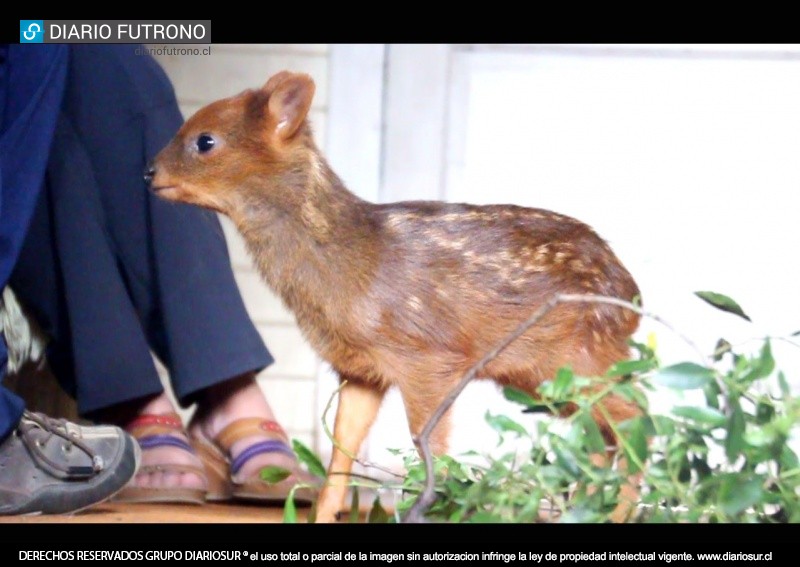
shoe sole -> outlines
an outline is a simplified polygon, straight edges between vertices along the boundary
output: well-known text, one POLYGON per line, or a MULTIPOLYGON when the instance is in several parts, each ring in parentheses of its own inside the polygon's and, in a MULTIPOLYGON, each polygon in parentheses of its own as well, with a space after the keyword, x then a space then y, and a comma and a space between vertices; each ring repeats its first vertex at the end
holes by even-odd
POLYGON ((67 481, 61 484, 45 487, 36 492, 26 504, 13 509, 3 510, 1 515, 36 515, 40 514, 59 515, 69 515, 77 513, 109 500, 124 488, 137 472, 141 458, 141 451, 136 441, 128 435, 123 435, 123 448, 118 459, 111 466, 112 472, 96 480, 76 481, 73 486, 67 481))

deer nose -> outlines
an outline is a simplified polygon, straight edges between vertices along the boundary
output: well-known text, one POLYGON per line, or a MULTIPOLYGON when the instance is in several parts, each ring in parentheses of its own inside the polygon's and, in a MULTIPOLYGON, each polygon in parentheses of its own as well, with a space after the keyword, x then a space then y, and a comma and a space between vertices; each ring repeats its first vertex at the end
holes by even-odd
POLYGON ((144 173, 143 177, 146 184, 151 184, 152 180, 156 173, 156 169, 154 165, 150 164, 147 167, 144 173))

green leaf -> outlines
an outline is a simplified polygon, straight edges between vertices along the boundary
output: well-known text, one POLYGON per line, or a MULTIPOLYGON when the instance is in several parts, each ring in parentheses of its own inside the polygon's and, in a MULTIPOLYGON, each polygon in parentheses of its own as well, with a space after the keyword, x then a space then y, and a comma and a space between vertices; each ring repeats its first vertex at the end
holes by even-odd
MULTIPOLYGON (((775 435, 774 431, 764 428, 750 428, 745 431, 744 438, 747 444, 753 447, 769 447, 775 442, 775 435)), ((754 456, 751 453, 748 457, 752 460, 754 456)))
POLYGON ((699 479, 703 479, 707 478, 712 475, 712 470, 706 461, 706 460, 696 455, 692 457, 692 466, 697 473, 699 479))
POLYGON ((757 373, 758 378, 769 376, 775 368, 775 361, 771 349, 771 344, 769 340, 766 340, 763 345, 761 351, 759 358, 758 372, 757 373))
POLYGON ((727 474, 722 482, 719 494, 719 503, 722 510, 727 516, 735 516, 760 501, 763 495, 762 481, 760 478, 744 479, 740 474, 727 474))
POLYGON ((602 453, 605 451, 606 444, 604 439, 596 422, 588 413, 583 413, 580 418, 580 422, 584 432, 586 445, 591 452, 602 453))
POLYGON ((779 461, 782 469, 789 470, 797 469, 800 465, 800 460, 792 449, 788 445, 784 445, 781 450, 780 461, 779 461))
POLYGON ((763 425, 771 421, 775 414, 775 407, 770 403, 768 403, 762 400, 759 400, 756 407, 756 421, 759 425, 763 425))
POLYGON ((740 405, 737 403, 732 406, 732 413, 728 419, 727 434, 725 441, 725 448, 727 457, 730 461, 734 461, 745 445, 744 434, 746 427, 745 417, 740 405))
POLYGON ((784 373, 781 370, 778 374, 778 380, 782 395, 784 399, 789 397, 791 394, 791 390, 784 373))
POLYGON ((528 497, 527 503, 521 508, 516 516, 520 522, 527 523, 535 522, 539 516, 539 510, 541 503, 541 490, 534 490, 528 497))
POLYGON ((352 492, 351 505, 349 517, 349 523, 359 523, 360 513, 359 490, 357 486, 352 487, 352 492))
POLYGON ((327 477, 327 473, 325 468, 315 453, 300 441, 296 439, 292 439, 292 446, 300 462, 306 465, 309 471, 316 476, 323 478, 323 479, 327 477))
POLYGON ((570 367, 563 367, 558 369, 554 383, 554 397, 558 398, 562 397, 571 391, 573 386, 574 373, 570 367))
POLYGON ((701 388, 714 378, 714 370, 695 363, 687 362, 683 362, 660 369, 653 379, 657 383, 663 386, 679 390, 684 390, 701 388))
POLYGON ((632 474, 640 471, 641 467, 637 463, 644 463, 647 458, 648 452, 648 447, 644 423, 641 418, 635 418, 624 423, 625 438, 627 442, 624 445, 624 451, 628 459, 628 469, 632 474))
POLYGON ((692 470, 688 456, 684 453, 679 461, 678 466, 678 473, 677 477, 680 483, 688 483, 691 479, 691 470, 692 470))
POLYGON ((570 406, 571 402, 565 401, 561 401, 557 402, 554 402, 549 406, 545 404, 540 404, 536 406, 531 406, 525 409, 524 409, 522 413, 535 413, 550 414, 553 410, 557 413, 561 411, 561 409, 566 408, 570 406))
POLYGON ((737 381, 740 383, 749 387, 755 381, 769 376, 773 371, 775 367, 775 362, 771 350, 771 346, 769 340, 765 340, 759 355, 751 359, 745 359, 740 368, 737 365, 737 381))
POLYGON ((553 449, 554 454, 555 452, 557 464, 573 478, 580 476, 580 469, 577 462, 573 454, 560 445, 555 445, 553 449))
POLYGON ((260 478, 270 484, 275 484, 284 480, 289 477, 292 473, 288 470, 284 468, 276 466, 266 466, 260 470, 260 478))
POLYGON ((488 410, 485 415, 485 419, 491 427, 500 433, 514 432, 521 436, 527 435, 527 430, 520 424, 508 417, 501 414, 497 415, 492 415, 488 410))
POLYGON ((653 345, 640 343, 632 339, 628 339, 628 345, 635 349, 640 355, 641 359, 656 359, 655 354, 655 335, 651 333, 651 337, 648 337, 648 343, 649 343, 652 338, 653 345))
POLYGON ((511 387, 504 387, 502 391, 506 400, 530 407, 537 407, 542 406, 541 402, 533 398, 533 397, 526 393, 511 387))
POLYGON ((647 409, 650 404, 646 395, 638 386, 639 385, 631 382, 625 382, 627 383, 617 384, 614 388, 613 393, 618 395, 627 401, 633 402, 647 413, 647 409))
POLYGON ((491 512, 482 510, 477 512, 468 519, 468 523, 477 523, 481 524, 494 523, 501 523, 502 519, 497 515, 491 512))
POLYGON ((721 389, 719 385, 716 381, 712 380, 707 383, 703 388, 704 397, 708 406, 715 409, 720 409, 719 397, 721 393, 721 389))
POLYGON ((389 523, 389 516, 386 511, 382 506, 379 497, 376 496, 374 500, 373 505, 368 514, 367 521, 369 524, 376 523, 389 523))
POLYGON ((624 376, 637 373, 644 373, 656 368, 657 362, 653 359, 644 359, 642 360, 632 360, 617 362, 606 372, 606 376, 611 377, 620 376, 624 376))
POLYGON ((675 432, 675 423, 672 417, 656 415, 641 417, 646 436, 657 436, 655 435, 672 436, 675 432))
POLYGON ((725 295, 714 292, 706 291, 699 291, 694 294, 711 305, 723 311, 737 315, 751 322, 751 319, 744 312, 740 306, 731 298, 725 295))
MULTIPOLYGON (((669 480, 670 476, 666 461, 664 460, 653 462, 648 469, 648 477, 659 480, 669 480)), ((651 498, 655 497, 656 500, 660 499, 660 495, 651 494, 647 495, 651 498)))
POLYGON ((295 487, 290 492, 285 501, 284 508, 283 519, 283 523, 292 524, 297 523, 297 514, 294 499, 295 487))
POLYGON ((695 422, 708 425, 715 428, 723 426, 727 419, 725 415, 719 411, 715 409, 707 407, 681 406, 677 406, 672 409, 672 413, 677 416, 685 418, 695 422))

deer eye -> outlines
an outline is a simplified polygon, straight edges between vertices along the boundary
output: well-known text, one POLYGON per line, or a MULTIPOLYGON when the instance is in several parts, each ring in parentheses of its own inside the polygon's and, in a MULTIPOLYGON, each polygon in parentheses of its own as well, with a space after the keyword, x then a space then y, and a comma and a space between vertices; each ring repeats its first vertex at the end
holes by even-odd
POLYGON ((197 149, 199 153, 206 153, 213 149, 216 143, 215 139, 209 134, 204 133, 199 135, 195 143, 197 149))

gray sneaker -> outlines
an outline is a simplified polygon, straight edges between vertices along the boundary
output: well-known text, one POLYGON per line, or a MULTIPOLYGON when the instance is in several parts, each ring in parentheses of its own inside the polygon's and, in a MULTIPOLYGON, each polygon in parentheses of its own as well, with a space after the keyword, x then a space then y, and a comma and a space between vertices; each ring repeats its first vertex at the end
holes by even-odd
POLYGON ((135 474, 140 460, 140 449, 135 440, 121 429, 113 426, 82 426, 63 420, 57 420, 41 414, 26 411, 16 429, 0 446, 0 515, 11 515, 41 513, 50 514, 73 513, 106 500, 123 488, 135 474))

